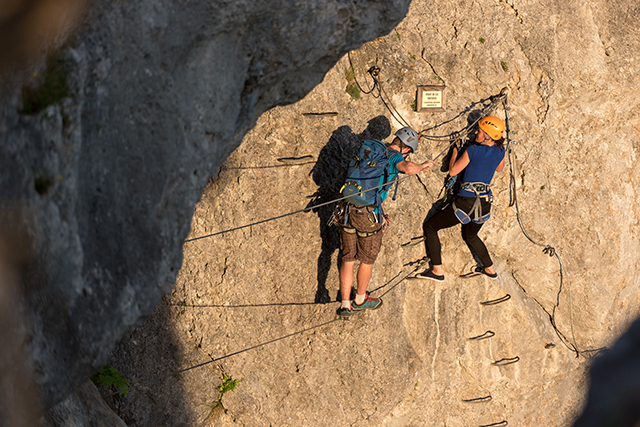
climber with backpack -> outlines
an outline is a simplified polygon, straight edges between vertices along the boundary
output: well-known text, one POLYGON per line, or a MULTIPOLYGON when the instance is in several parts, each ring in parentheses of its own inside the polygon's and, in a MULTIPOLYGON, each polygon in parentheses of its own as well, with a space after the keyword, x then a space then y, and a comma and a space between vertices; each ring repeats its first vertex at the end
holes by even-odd
POLYGON ((504 167, 505 152, 503 134, 505 127, 503 121, 496 117, 486 116, 479 121, 474 144, 470 145, 459 158, 455 147, 450 160, 449 176, 454 177, 459 175, 460 187, 454 200, 448 200, 448 204, 440 211, 425 221, 423 225, 426 251, 431 260, 431 267, 415 277, 440 282, 445 280, 441 257, 441 246, 438 234, 439 230, 452 227, 460 223, 462 224, 462 237, 479 258, 483 266, 476 266, 471 274, 464 277, 483 275, 496 280, 497 274, 485 244, 478 236, 478 232, 490 216, 490 210, 493 197, 490 187, 491 181, 496 171, 501 172, 504 167))
POLYGON ((356 155, 350 162, 345 183, 341 190, 345 200, 337 206, 330 223, 341 226, 341 239, 342 261, 339 273, 341 298, 341 304, 336 313, 345 319, 356 312, 368 309, 378 309, 382 304, 382 299, 370 297, 366 291, 372 275, 373 265, 379 253, 383 237, 389 222, 388 216, 384 212, 382 204, 394 183, 396 192, 398 174, 417 174, 423 170, 429 171, 435 162, 429 160, 419 164, 406 160, 406 156, 418 149, 419 136, 412 128, 404 127, 396 132, 393 141, 388 146, 377 140, 365 140, 356 155), (352 286, 354 281, 354 268, 356 261, 360 262, 357 271, 357 286, 355 299, 351 301, 352 286))

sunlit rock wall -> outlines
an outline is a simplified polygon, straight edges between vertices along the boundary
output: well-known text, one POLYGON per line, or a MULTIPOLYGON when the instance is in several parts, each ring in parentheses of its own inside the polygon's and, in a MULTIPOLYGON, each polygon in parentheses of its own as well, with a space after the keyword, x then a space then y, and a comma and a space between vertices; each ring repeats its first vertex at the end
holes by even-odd
MULTIPOLYGON (((504 87, 509 88, 511 155, 504 172, 495 176, 492 218, 481 231, 500 275, 498 280, 457 278, 476 264, 455 228, 441 233, 446 281, 442 284, 404 279, 415 272, 425 253, 419 241, 422 221, 440 193, 444 176, 439 170, 401 181, 396 201, 387 200, 387 211, 393 219, 368 290, 385 301, 381 310, 356 316, 350 322, 334 321, 338 288, 338 234, 325 226, 332 208, 327 207, 184 243, 185 258, 175 287, 154 316, 114 353, 113 361, 139 383, 155 376, 142 339, 169 328, 161 341, 154 337, 154 349, 164 355, 164 373, 209 361, 207 367, 162 379, 157 387, 146 386, 119 403, 123 415, 142 414, 169 407, 187 424, 421 426, 511 425, 571 425, 585 404, 591 358, 613 342, 638 314, 639 257, 637 161, 640 125, 637 110, 639 40, 633 5, 622 2, 491 2, 457 3, 413 1, 407 18, 393 31, 344 57, 301 102, 266 112, 210 182, 198 204, 189 237, 193 239, 297 211, 336 198, 347 163, 364 137, 386 138, 405 121, 427 136, 413 159, 421 161, 446 152, 448 140, 434 138, 462 130, 473 115, 504 87), (446 112, 413 112, 417 85, 445 84, 446 112), (373 87, 367 69, 378 66, 383 99, 362 93, 358 100, 349 95, 353 73, 365 92, 373 87), (238 389, 222 398, 227 413, 209 410, 224 375, 241 379, 238 389), (518 206, 510 205, 510 181, 515 187, 518 206), (493 305, 480 304, 507 296, 509 300, 493 305), (471 340, 491 330, 492 338, 471 340), (167 395, 153 388, 173 390, 167 395)), ((502 104, 493 113, 506 118, 502 104)))

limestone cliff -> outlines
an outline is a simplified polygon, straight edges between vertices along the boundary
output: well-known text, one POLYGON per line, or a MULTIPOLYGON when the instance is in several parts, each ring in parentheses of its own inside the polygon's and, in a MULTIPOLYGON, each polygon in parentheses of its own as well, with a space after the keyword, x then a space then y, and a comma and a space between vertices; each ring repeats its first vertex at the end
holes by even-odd
MULTIPOLYGON (((228 154, 234 150, 264 110, 299 100, 323 79, 324 74, 347 51, 390 31, 406 14, 409 1, 358 2, 162 1, 143 2, 94 2, 85 23, 53 60, 63 64, 57 73, 67 74, 66 92, 59 93, 61 101, 47 106, 43 99, 63 85, 44 66, 2 81, 26 81, 25 88, 4 84, 0 120, 2 168, 0 172, 2 252, 11 273, 2 272, 16 297, 2 299, 6 319, 20 319, 7 348, 12 349, 1 364, 6 371, 17 360, 28 360, 23 383, 33 379, 45 407, 58 402, 100 368, 115 345, 143 316, 151 314, 160 297, 171 290, 182 262, 182 244, 189 231, 194 206, 205 185, 228 154)), ((11 398, 3 399, 6 411, 12 412, 11 398)), ((14 2, 18 13, 30 5, 14 2)))
MULTIPOLYGON (((627 1, 436 3, 414 0, 405 18, 390 32, 407 10, 399 3, 235 4, 116 3, 105 8, 71 48, 76 97, 37 116, 19 115, 17 98, 3 105, 3 154, 9 167, 2 173, 5 196, 27 231, 25 286, 43 288, 27 294, 26 309, 35 365, 50 404, 98 367, 122 335, 109 360, 135 386, 125 398, 103 389, 103 397, 128 425, 345 425, 378 426, 571 425, 586 404, 589 358, 611 344, 639 314, 639 172, 634 166, 640 147, 638 105, 640 41, 635 4, 627 1), (325 226, 332 205, 306 209, 337 197, 346 163, 364 137, 386 138, 406 122, 426 136, 413 160, 431 159, 446 151, 451 136, 505 87, 509 88, 511 155, 506 171, 495 176, 493 216, 481 233, 495 261, 500 280, 457 278, 476 264, 455 228, 441 233, 446 280, 441 284, 408 279, 422 264, 421 223, 438 198, 445 173, 438 170, 401 180, 396 201, 385 202, 392 220, 369 290, 385 300, 382 309, 343 321, 336 320, 338 230, 325 226), (414 112, 417 85, 445 85, 445 112, 414 112), (236 391, 224 394, 222 407, 215 405, 223 375, 241 380, 236 391), (54 178, 43 195, 33 188, 38 176, 54 178), (130 329, 166 293, 151 317, 130 329), (376 88, 368 70, 378 67, 376 88), (508 295, 509 299, 497 304, 482 304, 508 295), (513 188, 519 205, 510 204, 513 188), (39 150, 27 155, 29 143, 39 150)), ((505 119, 505 109, 500 104, 493 113, 505 119)))
MULTIPOLYGON (((408 16, 395 30, 342 58, 318 87, 297 104, 267 111, 210 182, 196 210, 182 268, 171 296, 165 299, 154 316, 114 353, 112 360, 139 382, 156 377, 142 344, 148 334, 170 331, 170 335, 153 342, 154 354, 174 354, 163 361, 164 373, 208 361, 208 366, 163 380, 119 403, 124 417, 163 417, 160 407, 170 407, 175 425, 395 425, 399 426, 526 425, 570 425, 584 406, 590 359, 622 333, 638 313, 638 171, 633 167, 638 152, 637 77, 638 37, 626 5, 601 2, 518 4, 514 2, 476 2, 467 5, 413 1, 408 16), (338 287, 338 231, 324 226, 332 210, 329 206, 240 229, 233 229, 335 199, 348 161, 363 137, 386 138, 405 121, 428 137, 414 159, 421 161, 445 152, 450 140, 435 137, 451 135, 465 127, 469 116, 482 109, 504 87, 509 87, 510 126, 513 152, 507 170, 494 179, 495 202, 492 220, 482 230, 501 277, 498 281, 456 278, 476 264, 455 228, 442 234, 447 281, 443 284, 404 279, 414 272, 425 253, 419 241, 422 220, 438 197, 445 174, 438 172, 402 180, 396 201, 386 202, 393 223, 376 266, 370 291, 385 300, 383 309, 345 322, 334 322, 338 287), (418 85, 445 84, 446 112, 432 113, 412 111, 418 85), (208 405, 216 395, 223 374, 242 380, 237 391, 224 396, 227 414, 211 412, 208 405), (373 89, 373 81, 367 70, 378 66, 380 89, 353 98, 354 76, 365 92, 373 89), (516 190, 519 212, 510 203, 510 176, 516 190), (154 387, 171 390, 156 406, 154 387), (495 305, 480 304, 507 296, 511 299, 495 305), (471 340, 491 331, 494 337, 471 340)), ((494 114, 506 118, 501 104, 494 114)))

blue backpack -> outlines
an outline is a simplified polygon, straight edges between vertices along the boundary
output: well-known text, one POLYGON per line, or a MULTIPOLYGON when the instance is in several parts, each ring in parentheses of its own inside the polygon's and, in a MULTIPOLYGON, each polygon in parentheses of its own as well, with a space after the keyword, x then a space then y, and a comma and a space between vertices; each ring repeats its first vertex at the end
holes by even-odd
MULTIPOLYGON (((391 156, 396 150, 389 150, 381 141, 375 140, 365 140, 361 146, 359 151, 350 162, 345 183, 340 191, 342 195, 346 197, 347 202, 357 206, 374 206, 378 208, 379 218, 381 222, 383 217, 381 193, 388 190, 396 180, 396 187, 395 191, 397 192, 397 174, 391 182, 389 182, 389 161, 391 156)), ((395 201, 395 192, 393 198, 395 201)))

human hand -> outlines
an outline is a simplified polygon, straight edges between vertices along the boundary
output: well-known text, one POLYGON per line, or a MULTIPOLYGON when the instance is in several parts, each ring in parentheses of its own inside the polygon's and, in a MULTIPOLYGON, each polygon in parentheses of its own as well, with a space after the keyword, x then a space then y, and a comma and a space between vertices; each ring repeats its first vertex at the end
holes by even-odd
POLYGON ((435 163, 435 162, 431 160, 428 160, 423 163, 422 164, 422 169, 427 169, 427 170, 429 173, 431 168, 435 163))

